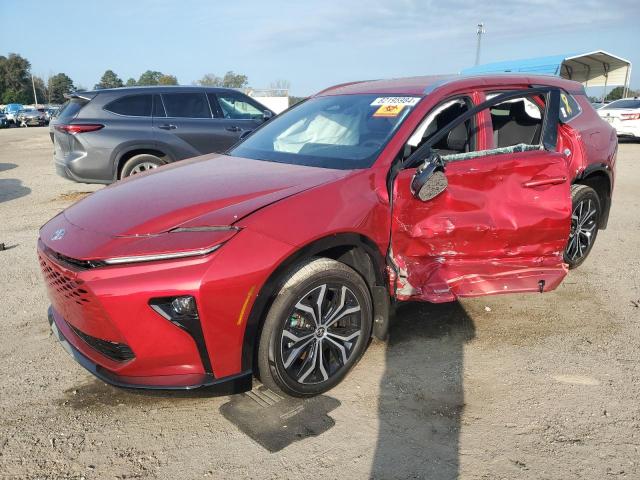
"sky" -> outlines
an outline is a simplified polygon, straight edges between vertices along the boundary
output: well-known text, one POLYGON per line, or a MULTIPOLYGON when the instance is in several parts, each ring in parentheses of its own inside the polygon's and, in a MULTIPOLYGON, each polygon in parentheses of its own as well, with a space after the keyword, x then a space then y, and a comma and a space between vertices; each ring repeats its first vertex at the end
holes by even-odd
MULTIPOLYGON (((208 72, 221 76, 229 70, 247 75, 252 88, 268 88, 275 80, 284 79, 290 83, 292 95, 305 96, 337 83, 359 80, 457 72, 474 64, 476 45, 476 24, 484 21, 486 32, 482 40, 481 63, 602 49, 640 65, 640 0, 525 0, 503 1, 460 0, 324 0, 320 1, 242 0, 139 0, 85 1, 0 0, 0 55, 17 52, 31 61, 33 74, 44 77, 61 72, 68 74, 76 85, 91 89, 106 69, 113 69, 124 81, 149 69, 177 76, 179 83, 190 84, 208 72)), ((631 80, 631 88, 640 88, 640 69, 639 65, 631 80)))

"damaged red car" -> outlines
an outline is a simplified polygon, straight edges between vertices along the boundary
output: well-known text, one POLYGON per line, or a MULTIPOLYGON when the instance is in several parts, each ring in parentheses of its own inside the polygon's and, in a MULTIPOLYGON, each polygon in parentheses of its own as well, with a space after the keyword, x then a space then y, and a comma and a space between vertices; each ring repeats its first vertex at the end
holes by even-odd
POLYGON ((343 84, 323 91, 262 125, 225 155, 210 154, 129 178, 95 193, 54 217, 40 231, 38 254, 52 304, 48 316, 57 338, 81 365, 106 382, 123 387, 177 389, 227 386, 229 392, 249 389, 254 375, 274 391, 305 397, 326 391, 341 381, 365 351, 372 336, 386 338, 392 301, 450 302, 462 297, 519 292, 546 292, 555 289, 569 271, 587 259, 599 230, 606 227, 611 204, 617 143, 615 131, 594 112, 581 85, 556 77, 505 75, 467 77, 427 77, 343 84))

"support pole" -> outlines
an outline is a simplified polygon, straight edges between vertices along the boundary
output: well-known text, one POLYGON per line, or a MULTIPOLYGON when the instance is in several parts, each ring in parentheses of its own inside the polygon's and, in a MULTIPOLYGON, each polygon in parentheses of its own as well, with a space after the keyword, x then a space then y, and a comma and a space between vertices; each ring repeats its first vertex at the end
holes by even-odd
POLYGON ((479 65, 481 49, 481 39, 483 34, 486 33, 483 22, 481 22, 477 24, 477 44, 475 62, 475 66, 479 65))

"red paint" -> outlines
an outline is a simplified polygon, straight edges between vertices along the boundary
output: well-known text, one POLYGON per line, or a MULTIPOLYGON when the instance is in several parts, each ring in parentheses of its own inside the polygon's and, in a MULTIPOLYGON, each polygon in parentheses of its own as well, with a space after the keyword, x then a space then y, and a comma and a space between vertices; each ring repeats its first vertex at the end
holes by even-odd
MULTIPOLYGON (((54 218, 41 229, 39 252, 58 326, 71 343, 94 362, 116 374, 150 385, 161 376, 184 375, 185 383, 204 371, 193 338, 148 307, 150 298, 183 295, 195 296, 214 375, 219 378, 241 373, 246 321, 269 276, 286 260, 314 241, 342 233, 359 234, 385 256, 390 243, 399 277, 389 266, 387 281, 398 298, 443 302, 466 296, 511 292, 537 291, 543 279, 545 291, 555 288, 567 273, 561 257, 569 232, 570 183, 588 167, 602 163, 613 174, 617 142, 613 130, 594 113, 585 97, 575 95, 584 111, 567 125, 560 125, 557 152, 537 151, 472 159, 447 164, 448 190, 426 204, 417 200, 408 192, 413 170, 402 171, 394 184, 395 210, 391 213, 386 183, 389 166, 418 124, 431 109, 452 95, 468 94, 476 104, 484 100, 486 92, 522 88, 532 84, 551 84, 575 93, 581 91, 580 85, 557 78, 502 75, 491 77, 429 77, 349 84, 327 89, 318 95, 342 95, 369 93, 396 95, 427 93, 396 132, 371 168, 353 171, 324 169, 209 155, 170 165, 117 183, 86 198, 54 218), (221 248, 204 257, 84 269, 62 264, 51 251, 80 261, 204 248, 225 242, 221 248), (129 345, 137 357, 123 364, 109 360, 78 338, 65 322, 91 336, 129 345), (176 227, 235 226, 238 230, 168 233, 176 227), (64 238, 53 241, 54 233, 64 229, 64 238)), ((489 115, 478 116, 478 150, 494 146, 489 115)))

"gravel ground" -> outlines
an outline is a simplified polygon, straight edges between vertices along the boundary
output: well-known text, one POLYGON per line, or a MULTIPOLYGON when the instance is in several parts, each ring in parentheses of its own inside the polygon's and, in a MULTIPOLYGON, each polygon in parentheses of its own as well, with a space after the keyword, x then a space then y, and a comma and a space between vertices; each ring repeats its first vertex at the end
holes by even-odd
POLYGON ((640 193, 640 144, 621 144, 618 160, 618 181, 608 230, 601 232, 589 260, 552 293, 479 298, 445 305, 403 304, 387 344, 374 343, 347 380, 319 400, 292 408, 307 415, 280 416, 295 435, 268 450, 275 433, 267 431, 252 437, 222 414, 247 397, 129 392, 106 386, 79 367, 51 337, 46 319, 47 300, 35 253, 38 226, 79 197, 100 187, 71 183, 54 175, 51 143, 46 128, 0 130, 0 239, 9 249, 0 253, 1 319, 0 368, 0 477, 5 478, 283 478, 323 476, 327 478, 532 479, 571 479, 640 478, 640 287, 640 193))

